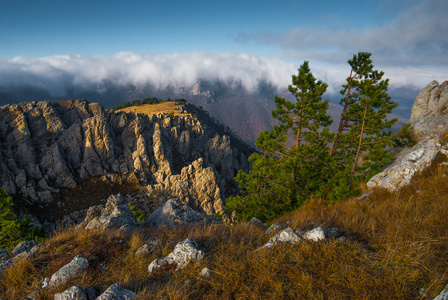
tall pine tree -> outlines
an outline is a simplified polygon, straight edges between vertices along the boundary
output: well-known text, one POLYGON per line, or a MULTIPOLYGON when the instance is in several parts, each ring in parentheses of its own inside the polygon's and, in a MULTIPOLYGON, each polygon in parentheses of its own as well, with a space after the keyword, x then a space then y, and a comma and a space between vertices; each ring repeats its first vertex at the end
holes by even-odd
POLYGON ((341 163, 350 168, 350 173, 362 180, 368 179, 380 170, 392 157, 388 152, 388 147, 392 146, 393 136, 388 130, 398 119, 387 120, 387 116, 397 105, 387 94, 389 79, 382 80, 384 73, 373 69, 371 53, 365 52, 360 52, 347 62, 351 65, 351 71, 346 83, 340 93, 345 96, 340 102, 344 106, 341 118, 339 128, 333 143, 332 155, 337 156, 341 163))
POLYGON ((252 170, 248 173, 240 171, 236 178, 242 190, 242 195, 227 198, 227 210, 237 210, 241 218, 255 216, 261 219, 268 219, 299 206, 308 198, 312 196, 320 196, 323 191, 321 182, 327 175, 325 164, 330 156, 327 145, 331 140, 333 136, 327 127, 333 122, 327 113, 328 101, 321 99, 327 88, 327 84, 317 80, 310 71, 308 62, 304 62, 297 75, 292 75, 292 84, 288 88, 296 101, 289 101, 282 97, 275 96, 276 109, 272 113, 273 118, 279 121, 271 131, 262 131, 255 144, 263 153, 255 153, 249 158, 252 163, 252 170))

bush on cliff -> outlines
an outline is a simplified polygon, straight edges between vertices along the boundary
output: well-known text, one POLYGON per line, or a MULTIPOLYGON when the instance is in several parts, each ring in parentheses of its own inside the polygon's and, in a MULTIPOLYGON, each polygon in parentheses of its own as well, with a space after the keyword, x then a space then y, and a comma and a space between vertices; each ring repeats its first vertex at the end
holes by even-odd
POLYGON ((20 221, 12 210, 13 204, 11 197, 4 190, 0 188, 0 248, 5 248, 10 252, 20 241, 29 240, 39 240, 46 237, 45 232, 43 228, 39 229, 35 228, 31 223, 31 219, 27 217, 20 221))

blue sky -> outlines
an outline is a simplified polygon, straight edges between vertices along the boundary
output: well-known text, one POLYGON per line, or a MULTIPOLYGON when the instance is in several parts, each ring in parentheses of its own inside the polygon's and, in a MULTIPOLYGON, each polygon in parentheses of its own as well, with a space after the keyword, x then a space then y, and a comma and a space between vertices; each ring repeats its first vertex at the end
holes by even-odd
POLYGON ((312 1, 162 1, 44 0, 38 1, 0 0, 0 87, 22 80, 50 85, 63 78, 73 84, 114 78, 118 82, 167 85, 168 80, 180 85, 184 79, 189 83, 201 76, 224 78, 239 76, 241 81, 254 85, 251 80, 269 79, 280 85, 289 83, 290 76, 304 60, 310 60, 311 68, 325 81, 338 83, 346 79, 347 59, 359 51, 372 51, 375 65, 386 72, 392 84, 422 87, 434 79, 441 81, 448 79, 448 0, 376 0, 312 1))

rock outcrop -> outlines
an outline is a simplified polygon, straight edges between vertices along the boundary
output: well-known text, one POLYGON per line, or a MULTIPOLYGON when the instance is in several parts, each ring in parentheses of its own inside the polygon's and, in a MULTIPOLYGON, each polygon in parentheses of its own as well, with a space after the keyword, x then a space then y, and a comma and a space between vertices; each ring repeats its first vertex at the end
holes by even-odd
POLYGON ((118 284, 113 284, 104 292, 98 297, 97 296, 96 300, 111 300, 116 299, 125 300, 138 299, 137 295, 133 292, 129 290, 123 288, 118 284))
POLYGON ((170 227, 174 226, 185 225, 204 224, 221 223, 220 220, 213 216, 209 215, 205 215, 194 210, 187 205, 182 203, 179 199, 170 199, 164 204, 155 211, 146 219, 145 224, 157 227, 162 226, 170 227))
POLYGON ((185 267, 189 262, 195 260, 202 261, 204 258, 204 251, 199 248, 197 243, 194 239, 190 237, 176 245, 174 250, 164 258, 154 260, 148 267, 148 272, 151 273, 155 270, 165 266, 173 265, 177 269, 181 269, 185 267))
POLYGON ((72 299, 81 300, 92 300, 96 299, 96 292, 94 288, 88 288, 80 286, 74 286, 65 291, 60 293, 55 294, 54 299, 55 300, 74 300, 72 299))
POLYGON ((235 184, 233 178, 238 170, 248 168, 247 156, 251 149, 229 134, 222 125, 215 123, 207 114, 188 104, 184 104, 183 110, 191 112, 189 116, 179 116, 171 117, 167 114, 158 114, 154 115, 135 112, 119 112, 107 111, 99 104, 81 100, 52 101, 22 103, 0 107, 0 184, 7 192, 26 203, 41 206, 54 203, 61 194, 77 186, 82 180, 114 176, 121 180, 135 178, 144 186, 160 187, 170 190, 173 195, 193 208, 208 214, 223 213, 224 200, 227 195, 235 191, 235 184), (193 117, 196 111, 200 118, 193 117))
POLYGON ((64 266, 59 270, 51 276, 49 283, 49 287, 57 287, 63 284, 75 276, 80 272, 87 268, 89 265, 88 260, 81 256, 82 255, 77 255, 72 261, 64 266))
POLYGON ((91 206, 87 212, 87 215, 83 222, 78 225, 78 228, 91 229, 118 229, 124 226, 129 226, 134 227, 136 223, 134 216, 126 202, 124 198, 120 194, 109 196, 105 205, 91 206))
POLYGON ((437 137, 430 137, 421 141, 411 148, 408 147, 404 149, 398 154, 393 163, 386 168, 386 169, 372 177, 367 183, 368 188, 380 187, 385 188, 391 191, 394 191, 406 185, 410 184, 412 177, 418 172, 429 166, 442 148, 441 140, 437 137))
POLYGON ((392 163, 384 170, 371 178, 367 185, 369 188, 380 187, 394 191, 410 183, 413 176, 418 172, 429 166, 439 152, 446 150, 444 133, 448 131, 448 81, 445 81, 441 86, 437 81, 433 81, 425 88, 418 95, 412 109, 411 122, 411 126, 409 129, 409 134, 412 140, 418 144, 411 148, 407 147, 398 154, 392 163))
POLYGON ((410 120, 412 124, 409 130, 410 136, 414 141, 419 142, 424 139, 431 136, 439 136, 445 132, 448 128, 448 81, 445 81, 441 86, 437 81, 433 81, 419 93, 414 103, 410 120))

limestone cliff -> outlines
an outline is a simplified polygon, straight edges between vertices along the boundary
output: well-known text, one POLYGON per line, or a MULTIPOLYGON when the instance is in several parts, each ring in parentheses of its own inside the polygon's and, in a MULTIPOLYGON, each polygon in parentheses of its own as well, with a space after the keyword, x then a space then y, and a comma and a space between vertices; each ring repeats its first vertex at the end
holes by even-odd
POLYGON ((238 170, 248 168, 247 158, 250 148, 239 142, 226 131, 224 127, 217 124, 204 112, 188 104, 180 108, 191 115, 171 117, 167 114, 152 115, 135 112, 119 112, 107 111, 99 104, 81 100, 68 100, 54 102, 49 101, 15 104, 0 107, 0 184, 6 191, 27 204, 45 205, 53 202, 63 193, 67 193, 85 179, 100 178, 136 179, 149 190, 155 187, 163 187, 197 210, 210 214, 223 212, 225 197, 235 191, 234 176, 238 170))

